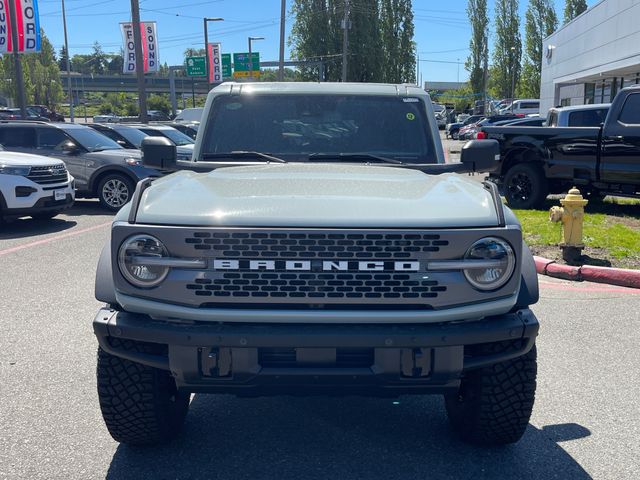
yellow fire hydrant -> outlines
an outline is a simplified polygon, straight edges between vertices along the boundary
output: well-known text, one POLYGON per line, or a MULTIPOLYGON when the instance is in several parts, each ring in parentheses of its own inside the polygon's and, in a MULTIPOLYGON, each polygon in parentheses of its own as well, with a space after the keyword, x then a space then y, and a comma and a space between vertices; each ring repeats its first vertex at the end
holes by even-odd
POLYGON ((580 257, 584 246, 582 237, 583 231, 584 207, 588 202, 577 188, 573 187, 564 198, 560 200, 562 207, 555 206, 550 209, 549 214, 550 221, 555 222, 562 222, 563 226, 562 239, 560 245, 563 255, 563 259, 570 263, 577 261, 580 257))

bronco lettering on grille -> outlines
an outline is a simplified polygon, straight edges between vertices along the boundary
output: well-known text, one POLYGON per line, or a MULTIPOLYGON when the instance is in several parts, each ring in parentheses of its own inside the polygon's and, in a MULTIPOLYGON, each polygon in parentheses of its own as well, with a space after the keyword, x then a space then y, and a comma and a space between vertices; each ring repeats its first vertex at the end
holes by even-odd
POLYGON ((420 262, 416 261, 330 261, 308 260, 235 260, 225 259, 223 260, 213 259, 213 270, 235 270, 264 271, 383 271, 406 272, 415 272, 420 271, 420 262))

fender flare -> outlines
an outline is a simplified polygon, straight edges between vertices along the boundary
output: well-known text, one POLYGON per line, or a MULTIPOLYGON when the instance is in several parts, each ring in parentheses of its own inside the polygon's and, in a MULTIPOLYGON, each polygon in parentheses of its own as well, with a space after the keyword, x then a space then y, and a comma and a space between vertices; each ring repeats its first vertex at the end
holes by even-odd
POLYGON ((107 241, 101 252, 97 267, 95 283, 95 298, 100 301, 113 305, 117 304, 114 284, 113 279, 112 263, 111 254, 110 241, 107 241))
POLYGON ((522 246, 521 275, 521 282, 515 308, 518 309, 523 308, 536 303, 539 299, 539 286, 535 263, 533 256, 528 246, 523 241, 522 246))

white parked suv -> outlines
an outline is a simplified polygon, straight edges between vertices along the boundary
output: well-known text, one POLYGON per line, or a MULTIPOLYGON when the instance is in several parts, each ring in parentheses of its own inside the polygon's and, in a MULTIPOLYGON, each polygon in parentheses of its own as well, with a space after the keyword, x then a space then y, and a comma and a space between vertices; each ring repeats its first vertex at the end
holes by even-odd
POLYGON ((48 219, 55 216, 72 205, 75 198, 74 179, 68 172, 64 163, 58 159, 37 155, 4 151, 0 151, 0 219, 30 216, 36 219, 48 219))
POLYGON ((526 115, 535 114, 539 114, 540 104, 539 99, 517 99, 510 103, 505 107, 500 109, 499 113, 502 114, 509 114, 507 113, 526 115))

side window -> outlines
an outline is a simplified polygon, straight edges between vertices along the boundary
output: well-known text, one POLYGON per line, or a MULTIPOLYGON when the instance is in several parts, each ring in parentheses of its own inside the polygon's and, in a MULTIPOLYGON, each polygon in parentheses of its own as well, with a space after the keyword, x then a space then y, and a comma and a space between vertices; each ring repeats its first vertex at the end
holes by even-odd
POLYGON ((539 107, 539 103, 535 102, 525 102, 527 103, 522 103, 520 106, 520 108, 527 109, 538 109, 539 107))
POLYGON ((628 96, 623 106, 622 110, 618 119, 618 121, 625 124, 640 125, 640 94, 633 94, 628 96))
POLYGON ((60 130, 56 128, 39 128, 38 131, 38 149, 57 150, 61 150, 63 145, 65 141, 69 140, 67 136, 60 130))
POLYGON ((0 129, 0 144, 7 148, 15 147, 30 148, 34 148, 36 143, 35 138, 35 129, 31 127, 13 127, 9 128, 4 128, 0 129))

